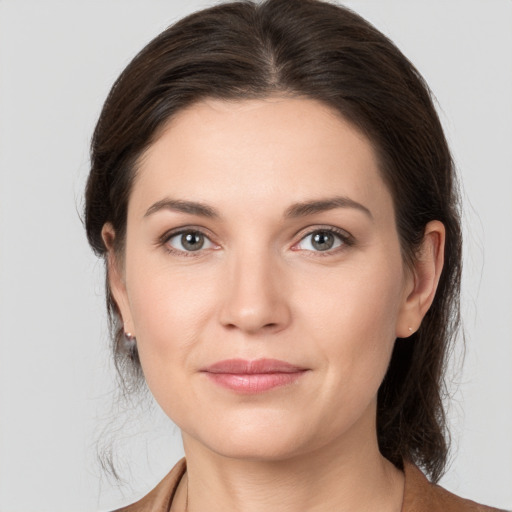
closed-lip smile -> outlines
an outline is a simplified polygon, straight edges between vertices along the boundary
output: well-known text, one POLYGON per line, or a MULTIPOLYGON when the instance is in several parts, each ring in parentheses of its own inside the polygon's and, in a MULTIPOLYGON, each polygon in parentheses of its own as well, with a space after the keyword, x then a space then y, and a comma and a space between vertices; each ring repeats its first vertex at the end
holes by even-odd
POLYGON ((201 370, 211 381, 218 385, 236 392, 246 394, 251 394, 260 393, 278 387, 284 386, 293 383, 309 370, 306 368, 294 365, 287 362, 275 359, 267 359, 263 358, 255 360, 230 359, 217 362, 201 370))

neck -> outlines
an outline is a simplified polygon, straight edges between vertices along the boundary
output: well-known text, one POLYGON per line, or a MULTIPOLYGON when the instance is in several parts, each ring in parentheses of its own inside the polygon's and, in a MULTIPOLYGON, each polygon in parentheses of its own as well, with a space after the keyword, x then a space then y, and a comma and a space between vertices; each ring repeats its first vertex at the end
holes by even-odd
POLYGON ((270 510, 278 512, 322 512, 334 510, 338 512, 360 512, 372 510, 383 512, 400 512, 404 483, 403 474, 380 454, 375 434, 362 440, 360 428, 355 436, 348 436, 315 450, 297 454, 284 460, 250 460, 221 456, 184 434, 184 445, 187 458, 187 473, 176 499, 177 510, 221 512, 261 512, 270 510))

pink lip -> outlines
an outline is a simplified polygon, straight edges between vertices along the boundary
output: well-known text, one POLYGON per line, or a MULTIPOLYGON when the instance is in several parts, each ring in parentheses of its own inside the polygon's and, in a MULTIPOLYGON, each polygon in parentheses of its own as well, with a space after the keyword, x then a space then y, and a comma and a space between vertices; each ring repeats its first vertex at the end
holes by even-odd
POLYGON ((290 384, 300 378, 307 370, 307 369, 293 365, 283 361, 272 359, 261 359, 250 361, 239 359, 232 359, 218 362, 202 370, 214 383, 237 392, 250 394, 263 392, 277 387, 290 384))

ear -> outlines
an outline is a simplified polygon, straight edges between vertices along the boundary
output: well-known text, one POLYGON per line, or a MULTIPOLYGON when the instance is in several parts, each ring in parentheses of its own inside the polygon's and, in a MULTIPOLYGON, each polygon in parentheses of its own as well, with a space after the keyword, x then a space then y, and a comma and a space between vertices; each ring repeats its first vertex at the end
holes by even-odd
POLYGON ((406 338, 418 330, 423 318, 433 302, 441 274, 444 262, 445 230, 444 225, 439 221, 431 221, 426 226, 422 243, 412 268, 408 273, 404 290, 404 297, 397 320, 396 331, 396 336, 400 338, 406 338))
POLYGON ((107 249, 107 277, 112 296, 122 320, 125 332, 130 333, 135 337, 134 326, 128 299, 124 277, 124 272, 123 265, 119 257, 114 248, 115 232, 113 226, 109 223, 105 223, 102 229, 101 235, 104 243, 107 249))

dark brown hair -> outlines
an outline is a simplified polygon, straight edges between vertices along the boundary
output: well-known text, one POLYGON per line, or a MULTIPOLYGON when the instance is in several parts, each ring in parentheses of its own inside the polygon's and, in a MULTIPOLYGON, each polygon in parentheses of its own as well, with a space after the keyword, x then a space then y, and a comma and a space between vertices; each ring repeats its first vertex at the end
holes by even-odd
MULTIPOLYGON (((106 249, 101 236, 102 226, 109 221, 114 228, 116 249, 122 253, 126 227, 127 206, 138 160, 176 112, 206 97, 232 100, 282 94, 316 99, 331 107, 365 134, 373 144, 380 160, 380 169, 393 197, 404 261, 413 262, 428 221, 440 220, 446 228, 445 263, 436 296, 418 331, 407 340, 396 341, 389 369, 378 393, 377 430, 381 453, 400 468, 405 458, 423 467, 435 482, 441 476, 447 457, 445 418, 442 401, 444 389, 443 378, 447 349, 459 326, 459 298, 461 263, 461 240, 457 186, 450 152, 428 88, 419 73, 393 43, 366 21, 349 9, 316 0, 268 0, 258 4, 248 1, 221 4, 188 16, 166 30, 147 45, 131 62, 116 81, 106 101, 94 133, 91 149, 91 170, 86 189, 85 219, 88 239, 97 254, 105 256, 106 249)), ((114 353, 119 371, 128 378, 141 378, 140 364, 135 347, 125 350, 120 320, 107 283, 107 300, 112 324, 114 353)))

